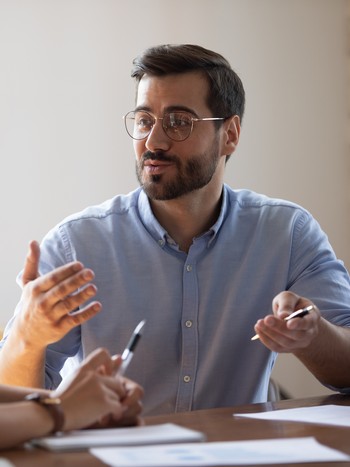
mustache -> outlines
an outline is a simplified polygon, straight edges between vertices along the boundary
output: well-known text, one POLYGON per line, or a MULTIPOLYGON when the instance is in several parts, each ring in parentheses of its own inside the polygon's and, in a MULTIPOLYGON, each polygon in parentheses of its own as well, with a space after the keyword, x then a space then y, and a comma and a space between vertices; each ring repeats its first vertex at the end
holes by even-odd
POLYGON ((142 163, 143 163, 147 160, 155 160, 167 162, 172 162, 177 161, 177 157, 165 154, 163 151, 157 151, 153 152, 148 150, 142 155, 142 163))

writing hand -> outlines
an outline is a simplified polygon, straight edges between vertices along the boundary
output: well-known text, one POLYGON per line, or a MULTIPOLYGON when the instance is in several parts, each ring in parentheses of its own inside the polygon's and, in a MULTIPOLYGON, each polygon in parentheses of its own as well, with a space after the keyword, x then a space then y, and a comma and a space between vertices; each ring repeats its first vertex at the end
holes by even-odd
POLYGON ((105 420, 114 419, 114 425, 118 425, 118 422, 123 420, 125 409, 120 401, 126 396, 126 391, 123 382, 113 376, 115 366, 120 364, 120 362, 115 363, 111 358, 107 350, 100 348, 90 354, 74 372, 63 381, 59 387, 53 394, 56 397, 60 397, 62 401, 62 405, 65 415, 65 422, 64 429, 67 430, 90 427, 99 427, 106 426, 105 420))
MULTIPOLYGON (((86 412, 85 424, 91 428, 95 428, 119 426, 127 426, 140 424, 140 414, 142 410, 141 398, 143 397, 143 390, 141 386, 134 381, 115 375, 121 364, 121 357, 118 355, 111 358, 107 350, 99 348, 90 354, 82 363, 79 368, 62 382, 55 394, 57 396, 61 396, 63 402, 64 398, 68 396, 67 411, 79 412, 74 403, 79 407, 86 407, 86 412), (81 393, 81 397, 80 401, 76 401, 74 391, 79 383, 81 383, 80 389, 81 393), (87 402, 90 397, 96 398, 93 404, 87 402), (90 385, 90 389, 86 389, 82 390, 86 385, 90 385), (86 398, 86 405, 82 401, 82 397, 86 398), (90 423, 86 424, 89 416, 90 423), (92 419, 94 414, 96 418, 92 419)), ((80 413, 79 420, 82 420, 80 413)))

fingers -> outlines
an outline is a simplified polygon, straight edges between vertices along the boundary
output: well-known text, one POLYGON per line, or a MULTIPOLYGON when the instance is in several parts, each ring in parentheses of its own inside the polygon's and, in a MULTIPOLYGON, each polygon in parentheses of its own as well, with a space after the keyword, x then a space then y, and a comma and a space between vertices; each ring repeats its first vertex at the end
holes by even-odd
POLYGON ((112 358, 112 372, 115 376, 116 375, 122 363, 122 360, 121 355, 113 355, 112 358))
POLYGON ((23 273, 22 278, 22 284, 24 285, 31 281, 36 279, 39 275, 38 268, 39 270, 40 248, 38 243, 34 240, 29 243, 29 249, 25 261, 23 273))
MULTIPOLYGON (((45 275, 38 278, 34 281, 26 283, 26 295, 35 301, 37 307, 45 313, 50 312, 52 319, 56 321, 74 310, 96 294, 97 290, 93 284, 88 284, 94 279, 94 273, 89 269, 83 268, 82 264, 78 262, 68 264, 56 269, 45 275)), ((83 317, 77 315, 70 321, 80 323, 83 317)), ((85 315, 96 312, 96 309, 86 309, 85 315)))
POLYGON ((75 427, 103 427, 136 425, 141 423, 140 415, 142 408, 141 399, 144 390, 136 383, 125 378, 117 377, 101 372, 101 367, 105 371, 112 371, 114 361, 120 362, 120 356, 111 358, 109 352, 103 348, 98 348, 85 359, 79 368, 56 392, 61 398, 68 415, 66 429, 71 429, 75 427))
POLYGON ((39 294, 44 292, 51 291, 53 295, 57 295, 57 300, 60 300, 78 288, 94 279, 94 274, 92 270, 83 267, 82 263, 76 261, 74 262, 68 263, 55 269, 36 280, 33 286, 33 291, 39 294))
MULTIPOLYGON (((103 348, 97 348, 88 355, 83 361, 80 366, 79 372, 80 374, 95 373, 99 374, 106 387, 109 387, 114 393, 118 395, 118 399, 122 399, 126 397, 127 393, 124 382, 121 378, 114 376, 115 361, 115 357, 111 357, 107 349, 103 348)), ((117 357, 118 362, 122 358, 117 357)))
MULTIPOLYGON (((95 381, 98 381, 98 391, 95 391, 95 398, 97 397, 97 393, 102 398, 104 410, 101 414, 97 422, 93 427, 105 427, 133 425, 136 424, 136 415, 134 416, 129 415, 125 417, 128 408, 121 404, 121 400, 125 398, 126 392, 124 385, 121 380, 112 376, 103 376, 96 373, 94 374, 95 381)), ((91 381, 90 386, 91 388, 91 381)))
POLYGON ((83 367, 92 370, 98 370, 100 374, 107 375, 114 375, 116 371, 119 367, 121 362, 121 356, 115 356, 111 357, 107 349, 103 348, 98 348, 91 352, 87 358, 85 358, 81 365, 83 367))
POLYGON ((255 331, 259 334, 260 341, 271 350, 282 353, 295 351, 308 346, 318 333, 318 329, 319 311, 317 310, 301 318, 297 318, 287 321, 284 320, 273 315, 269 315, 258 321, 255 327, 255 331))
POLYGON ((303 299, 295 293, 287 291, 283 291, 274 298, 272 304, 272 308, 274 313, 278 316, 282 317, 286 316, 294 311, 300 307, 300 303, 303 299))
MULTIPOLYGON (((53 312, 57 315, 58 318, 74 311, 80 306, 96 295, 97 289, 95 285, 91 284, 85 287, 83 287, 78 291, 74 290, 75 285, 71 284, 69 285, 71 286, 64 291, 62 289, 59 293, 54 289, 47 293, 42 303, 44 307, 49 306, 54 308, 53 312), (73 288, 72 292, 68 292, 70 288, 73 288), (65 295, 66 292, 69 295, 65 295)), ((71 314, 73 320, 76 318, 80 319, 79 314, 82 310, 78 311, 71 314)), ((80 286, 76 285, 77 289, 80 286)))
POLYGON ((313 328, 317 326, 321 316, 319 309, 309 301, 305 301, 299 308, 303 308, 312 304, 313 308, 309 313, 301 318, 297 318, 286 321, 286 326, 288 330, 299 331, 306 331, 313 328))
MULTIPOLYGON (((109 353, 107 349, 103 348, 98 348, 93 351, 83 360, 78 368, 72 373, 65 378, 62 382, 59 387, 60 394, 64 391, 66 391, 69 385, 74 381, 80 381, 87 377, 87 376, 95 373, 101 375, 108 375, 111 370, 113 363, 109 353)), ((126 391, 119 381, 117 383, 120 387, 118 390, 118 394, 121 393, 124 397, 126 391)))
POLYGON ((61 393, 62 405, 66 415, 66 422, 65 429, 72 429, 90 427, 94 424, 97 426, 106 426, 110 418, 117 420, 122 418, 124 410, 121 404, 119 395, 120 383, 114 377, 100 375, 97 371, 91 371, 86 367, 82 367, 61 393))
POLYGON ((131 405, 135 400, 139 400, 143 397, 144 393, 143 389, 139 384, 134 381, 124 377, 122 379, 127 392, 127 396, 125 401, 126 405, 128 403, 131 405))
POLYGON ((144 390, 140 385, 133 381, 123 377, 122 379, 126 390, 126 396, 121 399, 122 405, 124 406, 124 410, 123 417, 120 423, 124 426, 132 425, 136 424, 139 416, 143 408, 141 400, 144 394, 144 390))
POLYGON ((102 305, 97 301, 90 301, 97 293, 97 287, 91 283, 94 277, 93 271, 83 266, 79 261, 66 264, 46 274, 33 279, 37 269, 38 251, 38 246, 34 241, 26 266, 26 281, 21 298, 22 306, 20 317, 16 320, 17 331, 22 339, 29 342, 35 341, 37 346, 41 348, 57 341, 75 327, 82 324, 93 317, 102 310, 102 305))

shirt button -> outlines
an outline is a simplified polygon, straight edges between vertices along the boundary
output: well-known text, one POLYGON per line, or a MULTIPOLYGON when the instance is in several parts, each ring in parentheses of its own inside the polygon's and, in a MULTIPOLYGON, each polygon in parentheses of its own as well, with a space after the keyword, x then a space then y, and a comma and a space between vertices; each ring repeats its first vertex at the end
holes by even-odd
POLYGON ((185 383, 191 382, 189 381, 191 380, 190 376, 186 375, 183 379, 185 383))
POLYGON ((159 238, 158 243, 160 246, 164 246, 165 242, 164 239, 160 239, 159 238))
POLYGON ((185 323, 185 326, 188 328, 190 328, 192 325, 193 324, 191 320, 187 320, 185 323))
POLYGON ((192 270, 192 265, 187 265, 186 268, 187 272, 191 272, 192 270))

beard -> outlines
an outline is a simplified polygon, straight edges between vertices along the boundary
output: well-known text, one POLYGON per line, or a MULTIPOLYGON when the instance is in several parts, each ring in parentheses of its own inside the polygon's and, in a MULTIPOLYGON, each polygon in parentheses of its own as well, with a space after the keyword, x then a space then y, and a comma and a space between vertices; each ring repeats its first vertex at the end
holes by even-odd
POLYGON ((210 149, 204 153, 191 157, 191 159, 184 161, 179 157, 175 155, 168 155, 161 151, 152 152, 148 150, 144 153, 139 161, 136 161, 136 172, 137 178, 141 186, 149 198, 153 200, 170 200, 178 198, 206 186, 211 180, 217 168, 220 157, 218 154, 218 146, 215 140, 210 149), (155 160, 172 162, 177 167, 177 172, 171 180, 164 180, 164 175, 152 175, 146 180, 143 179, 144 162, 149 159, 155 160))

